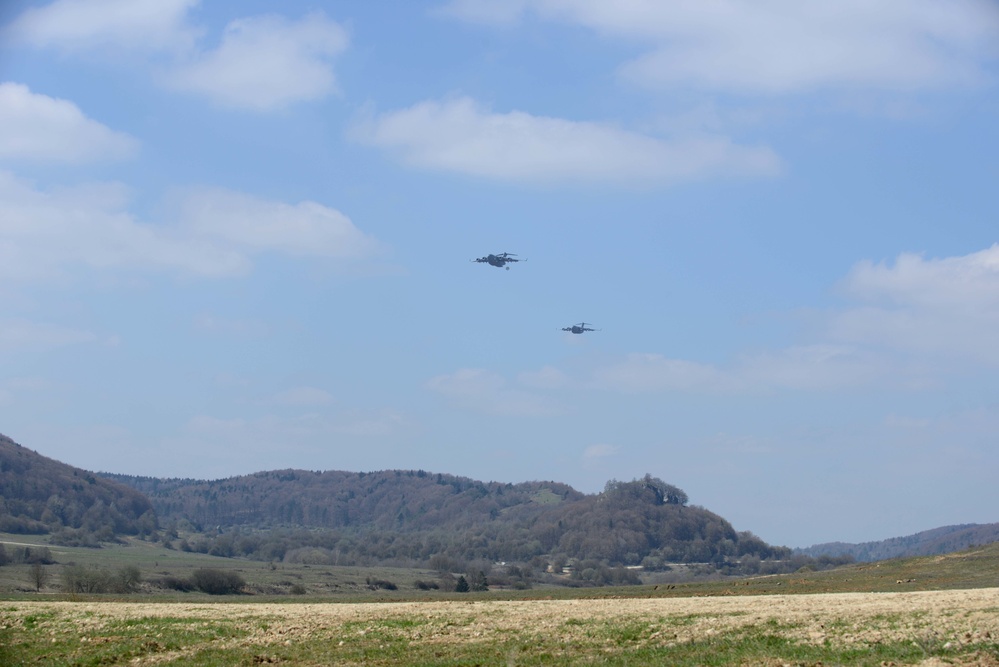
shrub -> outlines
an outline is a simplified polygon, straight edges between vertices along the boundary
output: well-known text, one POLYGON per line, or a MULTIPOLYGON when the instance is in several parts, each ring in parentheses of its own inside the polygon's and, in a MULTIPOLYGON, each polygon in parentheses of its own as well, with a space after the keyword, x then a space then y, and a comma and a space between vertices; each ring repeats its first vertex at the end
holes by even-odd
POLYGON ((26 562, 30 564, 38 563, 39 564, 51 564, 55 563, 48 547, 37 547, 28 554, 28 550, 26 548, 26 562))
POLYGON ((151 582, 161 588, 184 592, 188 592, 194 590, 194 585, 190 580, 170 575, 168 575, 151 582))
POLYGON ((96 567, 86 567, 75 565, 68 565, 62 571, 63 587, 67 592, 74 593, 107 594, 107 593, 122 594, 135 592, 141 582, 141 575, 139 569, 134 566, 127 566, 116 572, 107 569, 96 567))
POLYGON ((239 594, 247 582, 237 573, 213 568, 201 568, 192 573, 191 582, 196 589, 211 595, 239 594))
POLYGON ((368 577, 366 579, 366 583, 370 589, 374 590, 378 589, 391 590, 397 590, 397 585, 390 581, 368 577))
POLYGON ((124 592, 133 592, 137 590, 142 581, 141 572, 137 566, 132 565, 123 567, 117 572, 116 577, 117 584, 122 588, 124 592))
POLYGON ((471 591, 488 591, 488 581, 485 573, 481 570, 470 573, 467 580, 471 591))

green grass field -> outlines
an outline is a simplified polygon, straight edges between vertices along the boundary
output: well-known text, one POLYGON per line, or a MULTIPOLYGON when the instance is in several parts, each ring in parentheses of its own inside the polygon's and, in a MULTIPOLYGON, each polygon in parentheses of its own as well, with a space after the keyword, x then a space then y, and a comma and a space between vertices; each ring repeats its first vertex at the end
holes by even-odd
POLYGON ((209 665, 222 667, 258 664, 317 665, 546 665, 556 664, 667 665, 999 665, 999 608, 995 589, 887 594, 822 594, 818 595, 501 601, 445 601, 307 604, 222 602, 218 604, 178 603, 9 601, 0 604, 0 665, 209 665))
MULTIPOLYGON (((273 564, 177 552, 141 541, 99 549, 49 547, 55 560, 47 586, 35 593, 28 564, 0 566, 0 665, 99 665, 114 664, 201 665, 509 665, 592 664, 627 665, 999 665, 999 543, 949 555, 854 565, 830 571, 704 582, 579 589, 553 587, 460 594, 418 590, 415 582, 433 580, 437 574, 423 570, 273 564), (139 592, 128 595, 72 595, 61 590, 59 571, 68 564, 111 569, 136 566, 145 582, 139 592), (163 576, 185 577, 201 567, 235 571, 247 582, 246 594, 226 596, 165 591, 149 584, 163 576), (391 580, 399 590, 371 589, 367 579, 391 580)), ((15 543, 43 544, 42 539, 0 534, 9 551, 15 543)))

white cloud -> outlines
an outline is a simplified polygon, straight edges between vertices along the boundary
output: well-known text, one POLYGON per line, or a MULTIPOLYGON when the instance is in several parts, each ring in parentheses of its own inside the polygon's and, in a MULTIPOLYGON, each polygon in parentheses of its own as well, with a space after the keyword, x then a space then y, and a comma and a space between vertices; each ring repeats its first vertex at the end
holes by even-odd
POLYGON ((864 301, 916 305, 928 308, 951 308, 968 311, 978 311, 984 308, 993 312, 999 308, 999 242, 988 248, 962 256, 928 260, 917 254, 901 253, 892 265, 863 261, 854 266, 841 285, 848 295, 864 301))
POLYGON ((20 377, 7 380, 6 387, 20 391, 41 391, 51 389, 57 385, 51 381, 40 377, 20 377))
POLYGON ((518 375, 518 381, 522 384, 529 387, 540 389, 555 389, 563 387, 567 385, 569 380, 563 372, 551 366, 546 366, 537 371, 527 371, 523 372, 518 375))
POLYGON ((349 40, 345 29, 318 10, 294 21, 279 15, 259 15, 232 20, 225 28, 218 46, 209 50, 200 44, 205 30, 191 23, 190 14, 200 0, 58 0, 48 5, 23 12, 3 33, 12 40, 41 48, 53 48, 72 53, 99 53, 145 67, 156 67, 156 80, 173 89, 197 93, 224 107, 269 111, 329 95, 337 90, 332 60, 347 48, 349 40))
POLYGON ((0 351, 27 348, 42 348, 59 347, 76 344, 98 342, 101 338, 92 332, 84 330, 64 327, 29 321, 22 319, 0 319, 0 351))
POLYGON ((383 437, 395 435, 407 430, 411 430, 413 425, 403 414, 390 409, 368 410, 353 409, 345 411, 338 415, 338 419, 335 429, 336 433, 360 437, 383 437))
POLYGON ((335 402, 336 399, 330 393, 315 387, 304 386, 289 389, 277 394, 272 398, 272 402, 282 405, 293 406, 316 406, 329 405, 335 402))
POLYGON ((703 445, 705 449, 709 449, 714 453, 722 456, 727 459, 733 456, 757 458, 763 456, 778 454, 779 450, 775 443, 768 438, 746 435, 737 435, 721 432, 705 439, 703 445))
POLYGON ((712 2, 663 2, 655 0, 632 0, 610 3, 600 0, 453 0, 443 11, 466 20, 507 25, 529 10, 542 19, 578 25, 648 47, 650 51, 621 67, 623 76, 646 86, 672 90, 679 86, 715 91, 753 93, 792 93, 816 89, 855 87, 894 90, 907 90, 975 84, 988 78, 986 62, 996 57, 999 40, 999 8, 990 0, 880 0, 842 0, 832 3, 815 0, 716 0, 712 2))
POLYGON ((596 444, 586 447, 582 455, 584 462, 591 463, 599 462, 615 455, 620 451, 620 447, 615 445, 603 444, 596 444))
POLYGON ((292 103, 319 98, 337 90, 331 60, 347 48, 348 38, 345 30, 319 11, 294 22, 279 16, 259 16, 232 21, 226 28, 220 46, 213 51, 202 53, 193 62, 179 67, 166 76, 169 85, 178 89, 197 92, 224 106, 267 111, 287 106, 292 103))
POLYGON ((186 274, 213 276, 238 274, 248 270, 249 262, 242 254, 198 240, 179 238, 155 226, 139 223, 125 210, 127 201, 126 190, 118 184, 94 184, 44 192, 4 172, 0 172, 0 275, 6 279, 27 280, 61 275, 72 268, 109 269, 173 270, 186 274))
POLYGON ((622 362, 598 370, 594 373, 593 386, 626 392, 671 391, 722 392, 737 390, 741 385, 736 377, 712 366, 684 360, 668 358, 659 354, 636 353, 628 355, 622 362))
POLYGON ((748 388, 781 388, 797 390, 826 390, 859 386, 887 377, 889 370, 887 362, 867 351, 851 346, 816 343, 786 348, 775 352, 766 352, 744 357, 734 371, 738 384, 748 388))
POLYGON ((625 130, 609 124, 536 116, 520 111, 499 114, 486 110, 468 97, 442 101, 424 101, 406 109, 382 114, 358 123, 351 134, 357 140, 395 153, 404 163, 417 167, 456 172, 514 182, 613 182, 640 185, 671 183, 717 174, 772 175, 779 171, 779 159, 769 148, 738 146, 725 137, 700 135, 665 140, 625 130))
POLYGON ((198 190, 179 196, 180 222, 169 226, 143 223, 127 211, 127 191, 119 184, 91 184, 69 189, 40 190, 6 172, 0 171, 0 277, 10 280, 44 279, 65 275, 73 269, 155 271, 206 277, 236 276, 251 270, 253 256, 264 251, 297 256, 343 259, 363 257, 372 252, 376 243, 358 231, 343 213, 310 201, 294 205, 256 198, 227 190, 198 190))
POLYGON ((427 382, 428 388, 450 399, 460 407, 478 412, 504 416, 550 416, 562 413, 563 409, 560 405, 538 394, 507 387, 506 381, 499 375, 480 369, 465 368, 459 370, 452 374, 436 376, 427 382))
POLYGON ((198 316, 194 322, 194 328, 198 331, 206 333, 251 337, 257 337, 266 335, 270 332, 270 328, 264 321, 255 319, 234 319, 205 313, 198 316))
POLYGON ((976 363, 999 364, 999 348, 995 343, 999 322, 999 243, 989 248, 962 256, 931 259, 908 253, 900 254, 893 265, 859 262, 840 285, 844 294, 860 301, 864 304, 833 313, 828 324, 829 335, 835 339, 899 350, 920 355, 925 358, 962 358, 976 363))
POLYGON ((590 386, 624 392, 659 392, 738 393, 779 390, 825 391, 875 385, 914 388, 932 386, 938 379, 959 371, 999 365, 999 347, 995 344, 999 323, 999 244, 964 256, 930 259, 903 252, 892 264, 859 262, 839 285, 844 295, 860 303, 813 316, 812 342, 775 350, 746 354, 724 367, 650 354, 631 354, 621 361, 594 371, 590 386))
POLYGON ((201 415, 188 419, 174 435, 153 439, 141 433, 132 433, 119 426, 81 423, 64 426, 48 421, 36 425, 20 426, 16 438, 59 460, 93 470, 130 474, 216 479, 262 471, 292 468, 352 470, 363 469, 374 461, 391 460, 379 455, 378 447, 392 451, 390 443, 413 428, 403 416, 390 410, 371 410, 319 415, 315 413, 284 416, 264 414, 248 418, 201 415))
POLYGON ((274 251, 296 256, 316 256, 343 259, 366 257, 378 252, 378 244, 355 227, 349 218, 339 211, 311 201, 293 204, 263 199, 239 192, 216 188, 202 188, 179 191, 175 196, 183 226, 193 236, 212 239, 244 247, 249 251, 274 251))
MULTIPOLYGON (((179 436, 168 440, 169 446, 195 451, 202 447, 206 451, 241 451, 244 465, 251 465, 253 470, 274 469, 278 467, 292 465, 307 466, 306 461, 316 461, 318 452, 328 452, 344 444, 344 437, 377 438, 395 435, 409 427, 405 418, 392 410, 344 410, 335 412, 311 412, 286 416, 265 414, 249 418, 221 418, 208 415, 200 415, 190 419, 179 436), (282 453, 275 457, 276 445, 282 453)), ((225 456, 220 471, 233 474, 231 458, 225 456)))
POLYGON ((119 50, 154 51, 181 51, 192 47, 197 32, 185 23, 187 14, 200 0, 58 0, 47 5, 28 9, 8 27, 7 33, 11 39, 40 47, 52 47, 67 51, 119 50))
POLYGON ((825 344, 811 344, 745 355, 729 366, 722 367, 648 353, 630 353, 623 361, 594 371, 591 387, 631 393, 658 392, 687 392, 717 394, 764 392, 778 390, 832 390, 860 386, 889 376, 889 364, 872 353, 853 346, 825 344))
POLYGON ((34 93, 25 85, 11 82, 0 83, 0 160, 16 160, 77 163, 100 160, 129 158, 138 150, 138 142, 128 135, 114 131, 84 115, 76 105, 68 101, 34 93))
POLYGON ((458 397, 471 394, 478 395, 495 393, 506 383, 500 376, 488 372, 482 369, 475 369, 467 368, 459 370, 452 374, 436 376, 428 382, 428 387, 446 396, 458 397))
POLYGON ((434 13, 445 16, 449 16, 476 23, 500 25, 511 25, 517 22, 523 13, 531 5, 531 0, 451 0, 448 4, 435 8, 434 13))
MULTIPOLYGON (((38 394, 53 392, 61 388, 60 384, 41 377, 29 377, 11 377, 5 381, 0 381, 0 405, 15 403, 24 397, 35 401, 43 398, 38 394)), ((13 338, 21 340, 12 345, 10 349, 15 350, 28 346, 38 344, 31 341, 23 341, 23 333, 35 334, 41 330, 45 330, 57 332, 57 338, 63 339, 55 346, 93 342, 98 338, 89 332, 55 327, 20 320, 13 323, 15 327, 23 327, 26 331, 14 334, 13 338)), ((8 330, 11 321, 0 321, 0 331, 8 330)), ((4 350, 5 344, 0 341, 0 351, 4 350)), ((5 337, 0 333, 0 339, 5 337)))

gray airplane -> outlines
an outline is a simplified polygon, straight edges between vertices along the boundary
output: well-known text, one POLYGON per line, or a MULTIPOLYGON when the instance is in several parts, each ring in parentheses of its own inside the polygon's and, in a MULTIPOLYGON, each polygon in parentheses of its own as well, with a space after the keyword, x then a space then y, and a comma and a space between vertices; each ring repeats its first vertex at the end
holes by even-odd
POLYGON ((581 334, 585 332, 592 331, 599 331, 599 330, 587 327, 587 323, 581 322, 580 324, 562 328, 561 330, 567 332, 574 334, 581 334))
POLYGON ((515 259, 516 255, 512 253, 504 252, 505 253, 492 254, 472 260, 471 261, 479 263, 487 263, 492 266, 504 268, 509 271, 509 267, 504 265, 508 263, 513 263, 523 260, 515 259))

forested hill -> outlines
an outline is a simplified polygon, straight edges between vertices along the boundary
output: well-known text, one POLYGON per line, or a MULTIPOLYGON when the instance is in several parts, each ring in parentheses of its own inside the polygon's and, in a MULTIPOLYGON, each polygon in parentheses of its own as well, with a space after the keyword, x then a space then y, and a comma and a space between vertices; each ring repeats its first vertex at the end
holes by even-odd
POLYGON ((567 485, 555 482, 529 482, 517 484, 486 483, 446 474, 433 474, 422 471, 386 471, 367 473, 332 471, 315 472, 288 469, 211 481, 184 479, 163 479, 101 473, 106 477, 130 486, 146 495, 154 505, 161 522, 183 518, 203 528, 242 526, 268 527, 281 526, 301 526, 313 528, 359 528, 385 530, 423 530, 445 526, 458 529, 504 516, 520 515, 533 516, 546 505, 583 499, 584 495, 567 485))
POLYGON ((0 433, 0 532, 51 534, 56 543, 96 545, 101 541, 112 541, 117 534, 147 534, 156 529, 156 519, 150 502, 144 495, 132 488, 43 456, 16 443, 0 433))
POLYGON ((187 520, 199 531, 221 529, 223 535, 243 534, 228 541, 217 536, 212 546, 222 555, 258 555, 263 546, 249 529, 325 529, 338 554, 349 554, 349 560, 396 558, 420 561, 444 554, 455 558, 525 561, 540 555, 562 555, 569 559, 593 559, 612 564, 655 566, 668 561, 729 563, 744 558, 752 560, 786 557, 791 550, 771 547, 750 533, 738 533, 725 519, 703 508, 688 506, 685 492, 652 476, 630 482, 609 482, 603 493, 587 495, 555 481, 512 484, 478 481, 450 475, 398 470, 364 473, 281 470, 211 481, 107 475, 146 494, 156 509, 161 525, 187 520))
POLYGON ((798 553, 812 557, 849 555, 858 561, 874 561, 895 558, 943 554, 965 549, 975 545, 981 545, 999 541, 999 522, 988 524, 965 524, 946 526, 920 532, 912 535, 862 543, 848 543, 838 542, 819 544, 806 548, 794 550, 798 553))

